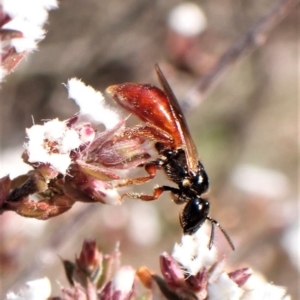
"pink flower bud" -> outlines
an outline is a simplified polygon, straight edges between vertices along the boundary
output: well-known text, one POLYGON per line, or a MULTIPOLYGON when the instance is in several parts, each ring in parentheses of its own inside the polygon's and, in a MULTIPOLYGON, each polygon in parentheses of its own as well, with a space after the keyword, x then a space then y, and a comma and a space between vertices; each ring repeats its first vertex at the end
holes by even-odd
POLYGON ((102 255, 98 250, 97 245, 95 240, 91 240, 87 239, 83 243, 81 252, 78 259, 77 257, 76 262, 76 263, 79 269, 83 271, 84 271, 84 273, 88 275, 93 275, 96 271, 97 273, 102 263, 103 256, 102 255))
POLYGON ((160 266, 162 274, 169 287, 173 288, 185 286, 185 277, 184 270, 179 265, 174 258, 167 253, 165 252, 160 255, 160 266))

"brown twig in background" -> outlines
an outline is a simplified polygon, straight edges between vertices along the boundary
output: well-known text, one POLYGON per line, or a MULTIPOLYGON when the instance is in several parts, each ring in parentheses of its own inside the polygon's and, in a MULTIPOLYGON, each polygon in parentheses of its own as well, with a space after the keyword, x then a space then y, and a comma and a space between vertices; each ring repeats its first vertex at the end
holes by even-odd
POLYGON ((264 44, 270 31, 285 18, 300 1, 298 0, 282 0, 274 7, 246 32, 246 34, 239 39, 221 56, 219 60, 209 73, 202 77, 195 85, 183 100, 181 104, 184 112, 188 112, 198 105, 206 98, 209 93, 221 80, 228 71, 231 65, 244 58, 258 47, 264 44))

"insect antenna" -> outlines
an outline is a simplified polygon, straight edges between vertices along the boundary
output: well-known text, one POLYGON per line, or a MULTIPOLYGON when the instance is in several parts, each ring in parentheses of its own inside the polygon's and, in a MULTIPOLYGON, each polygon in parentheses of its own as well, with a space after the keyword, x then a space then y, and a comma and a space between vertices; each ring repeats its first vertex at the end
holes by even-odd
POLYGON ((234 244, 233 243, 228 234, 222 226, 214 219, 208 216, 205 218, 210 221, 212 225, 210 240, 209 245, 209 249, 211 249, 213 244, 214 237, 215 231, 215 225, 220 228, 220 229, 228 242, 233 251, 235 250, 234 244))

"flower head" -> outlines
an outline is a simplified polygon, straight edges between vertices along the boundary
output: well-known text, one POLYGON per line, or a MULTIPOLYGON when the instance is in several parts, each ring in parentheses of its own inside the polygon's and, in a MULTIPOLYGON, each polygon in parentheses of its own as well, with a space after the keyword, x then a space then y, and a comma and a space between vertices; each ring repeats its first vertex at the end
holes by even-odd
POLYGON ((183 236, 180 244, 175 244, 172 255, 165 252, 160 256, 160 265, 163 278, 155 274, 145 267, 138 269, 137 275, 146 288, 150 290, 154 298, 157 297, 176 299, 197 299, 202 300, 206 299, 215 300, 223 299, 238 300, 263 300, 267 299, 286 300, 290 299, 286 292, 285 288, 269 284, 255 273, 248 268, 239 269, 229 273, 225 269, 225 258, 219 259, 217 254, 217 250, 214 245, 211 250, 208 248, 209 238, 205 233, 205 228, 201 227, 194 236, 183 236))
POLYGON ((41 125, 34 125, 26 130, 28 141, 25 145, 25 150, 23 154, 23 160, 35 169, 29 172, 24 182, 12 191, 9 191, 10 185, 6 185, 4 178, 2 184, 6 191, 2 196, 2 209, 15 211, 22 216, 46 219, 56 216, 70 209, 76 201, 89 202, 99 202, 116 206, 122 202, 122 197, 119 192, 118 180, 126 179, 127 171, 144 163, 150 158, 149 150, 150 148, 144 136, 130 136, 130 130, 126 126, 126 120, 113 108, 107 105, 102 94, 91 87, 84 85, 79 79, 71 79, 68 84, 69 96, 76 101, 80 107, 79 113, 64 121, 56 119, 48 121, 41 125), (100 123, 105 125, 105 130, 101 131, 96 126, 100 123), (37 202, 30 199, 31 194, 42 200, 37 202))
POLYGON ((37 43, 43 39, 45 35, 45 32, 42 27, 48 17, 48 11, 57 8, 57 0, 30 0, 26 1, 20 0, 2 0, 0 4, 0 37, 1 41, 0 46, 0 81, 10 72, 12 71, 28 52, 37 49, 37 43))
POLYGON ((82 143, 79 133, 75 129, 68 127, 66 121, 59 121, 58 118, 45 123, 44 125, 33 125, 31 128, 25 129, 29 140, 25 146, 28 154, 28 162, 33 163, 40 163, 49 164, 59 172, 65 175, 71 163, 71 159, 70 155, 71 151, 77 149, 82 143))
POLYGON ((81 253, 74 263, 69 261, 63 260, 66 274, 70 284, 71 284, 71 288, 62 287, 63 298, 64 300, 73 299, 95 299, 108 300, 112 299, 119 300, 129 300, 134 293, 135 283, 135 271, 132 267, 128 266, 119 267, 119 257, 120 255, 118 246, 113 253, 109 255, 101 253, 98 249, 95 241, 91 240, 85 240, 82 247, 81 253))
POLYGON ((217 257, 217 251, 214 245, 210 251, 208 247, 209 242, 209 238, 204 230, 199 230, 193 235, 183 235, 180 243, 175 245, 172 253, 172 257, 182 266, 188 275, 196 275, 203 267, 207 268, 212 266, 215 262, 217 257))

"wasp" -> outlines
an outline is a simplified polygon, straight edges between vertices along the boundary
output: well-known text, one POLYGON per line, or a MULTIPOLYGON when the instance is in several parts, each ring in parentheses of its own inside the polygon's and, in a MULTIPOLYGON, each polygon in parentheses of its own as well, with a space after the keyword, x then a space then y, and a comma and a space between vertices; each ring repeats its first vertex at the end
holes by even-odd
POLYGON ((197 149, 191 135, 186 121, 177 99, 164 75, 158 65, 154 65, 159 80, 163 90, 149 84, 125 83, 108 87, 107 91, 117 103, 126 110, 135 115, 145 123, 127 128, 123 136, 125 138, 144 137, 155 142, 155 147, 158 152, 158 158, 143 165, 148 175, 143 177, 139 177, 134 179, 128 179, 118 186, 124 186, 134 184, 142 184, 154 178, 158 169, 163 169, 168 179, 176 184, 177 188, 165 185, 159 186, 154 189, 153 195, 149 195, 134 193, 128 193, 124 195, 140 199, 144 201, 150 201, 158 199, 162 193, 167 191, 171 193, 173 201, 177 204, 186 204, 180 216, 180 223, 183 230, 184 234, 194 234, 203 224, 207 220, 211 222, 212 226, 209 245, 209 250, 212 247, 214 238, 215 226, 219 227, 233 250, 234 246, 228 234, 218 222, 209 215, 210 203, 203 195, 209 189, 209 179, 203 165, 198 157, 197 149))

